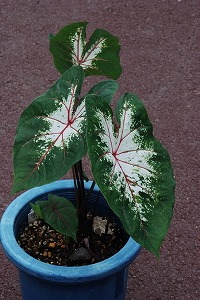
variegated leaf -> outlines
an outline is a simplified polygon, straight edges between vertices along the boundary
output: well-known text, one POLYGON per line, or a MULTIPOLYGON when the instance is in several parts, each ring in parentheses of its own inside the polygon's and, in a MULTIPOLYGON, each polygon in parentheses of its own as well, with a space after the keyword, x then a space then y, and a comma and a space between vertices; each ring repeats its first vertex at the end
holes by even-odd
POLYGON ((60 178, 67 172, 72 165, 82 158, 85 153, 87 148, 85 138, 86 123, 85 116, 85 99, 78 106, 76 100, 79 95, 84 76, 84 73, 81 67, 73 67, 64 73, 60 79, 45 93, 34 100, 22 114, 19 121, 15 140, 13 153, 14 159, 14 178, 13 193, 25 189, 51 182, 60 178))
POLYGON ((96 96, 89 95, 86 99, 86 107, 88 122, 88 131, 87 136, 89 157, 91 162, 93 175, 97 183, 112 209, 120 218, 126 231, 137 241, 143 246, 153 253, 159 256, 159 249, 170 223, 174 201, 174 183, 173 174, 168 153, 158 140, 155 139, 152 133, 152 126, 142 102, 133 94, 125 94, 119 101, 116 108, 116 118, 119 124, 119 130, 114 126, 112 112, 110 106, 105 102, 100 101, 96 96))
POLYGON ((114 79, 117 79, 120 75, 122 70, 121 70, 119 54, 120 47, 119 43, 118 38, 113 36, 108 32, 104 30, 100 29, 96 29, 93 33, 91 37, 87 43, 86 40, 86 30, 87 22, 80 22, 78 23, 74 23, 63 28, 54 36, 50 36, 50 51, 53 56, 55 65, 57 69, 61 74, 69 68, 74 65, 81 66, 84 70, 86 76, 91 75, 104 75, 114 79))
MULTIPOLYGON (((86 126, 85 113, 85 100, 83 97, 78 106, 76 102, 77 96, 79 95, 84 75, 83 71, 81 67, 73 67, 65 72, 59 80, 43 95, 35 99, 32 103, 22 114, 19 121, 15 141, 13 154, 14 156, 14 180, 13 193, 20 190, 44 184, 61 178, 69 169, 73 164, 83 157, 87 150, 85 136, 86 126)), ((119 85, 113 80, 105 80, 95 85, 88 93, 98 94, 101 98, 106 100, 109 103, 119 85)))

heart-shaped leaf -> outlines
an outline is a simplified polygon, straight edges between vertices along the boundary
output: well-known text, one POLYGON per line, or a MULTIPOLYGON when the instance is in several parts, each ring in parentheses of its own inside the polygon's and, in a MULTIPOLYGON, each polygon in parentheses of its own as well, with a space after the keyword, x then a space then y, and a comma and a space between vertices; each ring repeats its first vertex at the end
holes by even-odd
POLYGON ((44 201, 38 201, 33 205, 32 206, 36 214, 39 210, 42 214, 42 216, 46 223, 47 223, 54 229, 58 232, 68 237, 72 237, 75 241, 76 239, 76 233, 78 225, 78 220, 76 210, 74 206, 70 201, 63 197, 58 196, 53 194, 49 194, 48 196, 48 200, 44 201))
POLYGON ((174 183, 173 174, 168 153, 158 140, 155 139, 152 133, 152 126, 142 102, 134 94, 125 94, 119 101, 115 110, 116 118, 120 126, 118 130, 113 121, 112 111, 110 107, 107 103, 102 101, 96 96, 88 95, 86 99, 86 107, 88 122, 87 140, 89 157, 91 162, 93 175, 97 183, 113 211, 118 215, 121 220, 126 231, 138 242, 150 251, 158 256, 160 245, 163 240, 169 226, 172 215, 172 211, 174 203, 174 183))
POLYGON ((73 67, 64 73, 60 79, 45 93, 34 100, 22 114, 19 121, 15 139, 13 155, 14 157, 14 178, 13 193, 18 191, 47 183, 61 178, 69 169, 75 163, 83 157, 87 150, 85 136, 86 125, 85 112, 85 103, 84 99, 78 106, 76 102, 79 95, 84 76, 84 73, 81 67, 73 67))
MULTIPOLYGON (((86 139, 86 122, 85 99, 81 99, 79 105, 77 99, 79 95, 82 83, 84 77, 84 73, 81 67, 73 67, 65 72, 57 82, 45 93, 34 100, 22 114, 19 120, 14 146, 13 154, 14 158, 14 178, 13 193, 25 189, 51 182, 60 178, 65 175, 68 170, 79 160, 84 156, 87 150, 86 139)), ((117 89, 119 84, 112 80, 105 80, 95 85, 89 92, 98 95, 109 103, 117 89)))
POLYGON ((115 37, 108 32, 104 30, 100 29, 96 29, 93 33, 91 37, 87 43, 86 40, 86 30, 87 22, 80 22, 78 23, 74 23, 63 28, 54 36, 51 35, 50 40, 50 51, 53 56, 55 65, 57 69, 61 74, 74 65, 81 66, 84 70, 86 76, 93 75, 104 75, 114 79, 117 79, 120 75, 122 70, 120 64, 119 52, 120 48, 119 42, 117 37, 115 37))

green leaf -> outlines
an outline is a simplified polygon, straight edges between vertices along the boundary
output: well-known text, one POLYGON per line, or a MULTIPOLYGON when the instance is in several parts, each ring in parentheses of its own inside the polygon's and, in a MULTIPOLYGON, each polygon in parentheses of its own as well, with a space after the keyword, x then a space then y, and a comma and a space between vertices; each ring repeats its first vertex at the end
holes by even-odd
POLYGON ((64 176, 74 163, 78 161, 85 155, 87 148, 85 136, 86 132, 85 103, 85 99, 77 105, 77 99, 79 95, 84 76, 84 73, 81 67, 73 67, 65 72, 59 80, 45 93, 34 100, 22 114, 19 121, 16 134, 13 152, 14 168, 14 183, 12 192, 14 193, 21 190, 30 188, 57 180, 64 176))
POLYGON ((134 94, 125 94, 119 101, 115 110, 116 118, 119 124, 119 129, 114 125, 112 111, 109 105, 96 96, 88 95, 86 99, 86 107, 88 122, 87 137, 89 158, 91 162, 93 175, 97 184, 114 212, 119 216, 126 231, 139 243, 151 252, 159 256, 159 248, 166 234, 171 221, 174 202, 174 178, 169 156, 166 150, 153 135, 152 130, 152 126, 142 102, 134 94))
POLYGON ((48 200, 44 201, 37 201, 34 206, 34 207, 39 206, 43 217, 46 223, 47 223, 54 229, 58 232, 68 237, 72 237, 76 242, 76 233, 78 225, 78 220, 75 207, 74 206, 70 201, 63 197, 59 197, 59 196, 53 194, 49 194, 48 196, 48 200))
POLYGON ((119 86, 117 82, 113 80, 104 80, 100 82, 99 82, 92 87, 89 91, 88 94, 94 94, 98 96, 100 98, 105 101, 106 101, 109 105, 111 101, 119 86))
POLYGON ((45 218, 43 216, 39 205, 35 203, 30 203, 31 206, 35 213, 38 218, 43 219, 45 218))
POLYGON ((93 33, 88 42, 86 40, 86 30, 87 22, 81 22, 77 23, 74 23, 64 27, 55 35, 50 37, 50 51, 54 59, 54 63, 56 68, 61 74, 74 65, 81 66, 84 70, 86 76, 93 75, 104 75, 109 77, 113 79, 117 79, 120 75, 122 70, 120 64, 119 52, 120 48, 119 42, 117 37, 115 37, 108 32, 104 30, 100 29, 96 29, 93 33))

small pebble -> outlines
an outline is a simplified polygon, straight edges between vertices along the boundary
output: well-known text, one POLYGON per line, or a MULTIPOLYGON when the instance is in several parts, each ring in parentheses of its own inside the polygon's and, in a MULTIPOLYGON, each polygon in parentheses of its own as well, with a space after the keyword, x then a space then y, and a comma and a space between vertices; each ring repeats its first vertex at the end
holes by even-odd
POLYGON ((55 248, 56 247, 56 243, 54 242, 52 242, 48 244, 48 247, 51 248, 55 248))

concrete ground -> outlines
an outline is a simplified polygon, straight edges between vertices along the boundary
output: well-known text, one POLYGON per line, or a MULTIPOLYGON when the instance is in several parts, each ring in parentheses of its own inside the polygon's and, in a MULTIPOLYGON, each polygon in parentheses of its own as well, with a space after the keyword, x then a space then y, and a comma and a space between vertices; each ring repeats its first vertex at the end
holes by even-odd
MULTIPOLYGON (((161 257, 159 261, 144 249, 130 268, 127 295, 126 300, 167 300, 171 299, 184 300, 188 299, 195 300, 200 299, 199 246, 199 212, 200 160, 199 156, 200 146, 200 39, 199 31, 200 25, 200 2, 196 0, 162 0, 158 1, 132 0, 121 1, 111 0, 77 0, 73 1, 63 0, 1 0, 1 69, 0 130, 0 217, 11 200, 9 194, 12 183, 12 147, 16 124, 22 110, 38 95, 42 93, 58 78, 58 74, 54 69, 52 61, 48 48, 48 33, 55 33, 63 26, 76 21, 89 21, 88 30, 89 35, 95 28, 103 28, 118 36, 122 44, 121 57, 123 72, 119 80, 121 94, 127 91, 137 93, 144 102, 154 125, 154 132, 168 150, 170 154, 176 178, 176 202, 173 221, 161 250, 161 257)), ((21 300, 17 271, 7 260, 0 247, 0 300, 21 300)))

